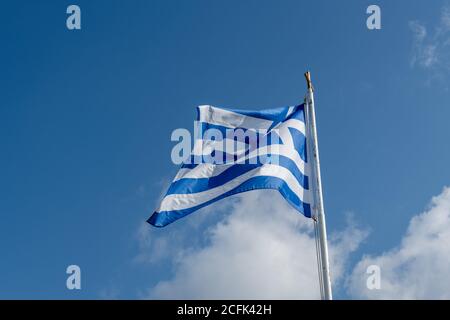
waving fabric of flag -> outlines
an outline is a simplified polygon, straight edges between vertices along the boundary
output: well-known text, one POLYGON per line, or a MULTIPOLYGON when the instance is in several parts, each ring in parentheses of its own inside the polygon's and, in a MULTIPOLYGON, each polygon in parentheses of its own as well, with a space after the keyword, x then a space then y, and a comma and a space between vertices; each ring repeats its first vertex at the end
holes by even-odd
POLYGON ((225 109, 209 106, 199 106, 196 124, 196 135, 193 149, 190 156, 185 161, 169 188, 158 209, 147 221, 154 226, 163 227, 212 203, 232 195, 257 189, 276 189, 296 209, 307 217, 312 217, 311 207, 313 195, 310 190, 309 172, 311 172, 307 159, 308 125, 306 119, 305 105, 256 111, 225 109))

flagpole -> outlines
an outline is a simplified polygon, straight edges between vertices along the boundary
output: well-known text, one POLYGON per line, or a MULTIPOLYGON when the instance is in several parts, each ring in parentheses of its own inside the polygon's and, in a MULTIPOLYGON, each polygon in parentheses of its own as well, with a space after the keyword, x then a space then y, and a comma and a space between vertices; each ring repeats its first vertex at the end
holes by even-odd
POLYGON ((315 223, 317 223, 318 230, 317 231, 319 239, 319 246, 320 252, 318 253, 319 274, 319 279, 321 279, 321 286, 322 299, 327 300, 332 300, 332 291, 331 286, 329 265, 327 241, 326 224, 323 203, 322 187, 321 178, 319 152, 315 114, 314 97, 314 90, 311 81, 311 75, 309 71, 305 73, 308 89, 306 100, 307 113, 309 118, 310 126, 310 132, 312 136, 312 153, 313 167, 315 180, 313 184, 315 187, 314 193, 315 205, 314 211, 317 213, 315 223))

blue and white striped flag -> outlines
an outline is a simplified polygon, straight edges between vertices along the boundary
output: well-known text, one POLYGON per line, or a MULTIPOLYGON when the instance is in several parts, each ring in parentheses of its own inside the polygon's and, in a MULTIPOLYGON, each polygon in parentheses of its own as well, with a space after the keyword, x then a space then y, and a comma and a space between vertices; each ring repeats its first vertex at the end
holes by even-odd
POLYGON ((311 208, 313 195, 310 191, 309 172, 312 172, 307 161, 307 135, 308 131, 304 104, 298 106, 257 111, 225 109, 208 106, 199 106, 196 127, 197 135, 192 152, 174 179, 156 212, 148 219, 149 223, 158 227, 162 227, 216 201, 232 195, 257 189, 276 189, 295 208, 307 217, 313 216, 311 208))

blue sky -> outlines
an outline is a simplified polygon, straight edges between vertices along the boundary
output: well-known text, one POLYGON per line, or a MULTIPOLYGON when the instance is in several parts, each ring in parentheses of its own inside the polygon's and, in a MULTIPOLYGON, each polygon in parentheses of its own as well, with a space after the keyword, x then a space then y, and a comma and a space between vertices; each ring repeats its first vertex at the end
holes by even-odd
MULTIPOLYGON (((448 89, 450 65, 444 12, 448 5, 447 1, 376 1, 382 12, 382 30, 369 31, 366 26, 366 8, 372 1, 187 1, 75 1, 82 11, 82 30, 70 31, 65 26, 67 1, 9 1, 2 4, 0 15, 0 212, 2 220, 0 227, 0 298, 142 298, 161 281, 170 280, 178 270, 176 258, 139 259, 143 251, 155 248, 142 245, 142 235, 157 244, 157 238, 186 232, 186 220, 199 221, 199 226, 181 247, 208 248, 208 232, 227 214, 222 211, 229 199, 197 214, 207 218, 188 217, 160 231, 144 224, 178 168, 170 161, 170 133, 177 128, 192 128, 197 106, 203 104, 244 109, 258 109, 294 105, 302 100, 306 90, 303 73, 311 69, 315 91, 326 213, 330 234, 346 228, 348 217, 370 233, 348 259, 349 271, 365 254, 380 255, 399 244, 413 216, 423 211, 433 196, 439 195, 450 179, 449 117, 450 93, 448 89), (66 290, 66 266, 78 264, 82 271, 82 291, 66 290)), ((342 286, 335 291, 338 298, 354 297, 342 286)))

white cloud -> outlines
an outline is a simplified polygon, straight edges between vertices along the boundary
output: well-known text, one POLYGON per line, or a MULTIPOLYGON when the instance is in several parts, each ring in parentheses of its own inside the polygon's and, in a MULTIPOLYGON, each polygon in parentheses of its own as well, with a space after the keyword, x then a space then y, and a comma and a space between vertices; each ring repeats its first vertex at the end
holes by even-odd
POLYGON ((406 233, 398 247, 378 256, 365 256, 357 265, 348 281, 350 295, 356 298, 385 299, 450 299, 450 293, 450 207, 450 188, 445 188, 439 196, 433 198, 427 211, 412 218, 406 233), (367 290, 366 285, 366 268, 370 265, 378 265, 381 269, 381 290, 367 290))
POLYGON ((449 56, 450 52, 450 6, 444 6, 441 10, 441 15, 433 29, 430 32, 425 25, 419 21, 410 21, 409 24, 410 29, 413 35, 413 47, 411 59, 411 66, 413 67, 417 66, 427 70, 433 70, 434 74, 433 77, 442 77, 442 72, 446 72, 450 71, 450 62, 447 57, 449 56))
POLYGON ((115 287, 106 287, 108 288, 103 288, 99 293, 99 298, 103 300, 115 300, 119 299, 120 293, 119 289, 115 287))
POLYGON ((437 32, 444 33, 450 31, 450 6, 446 6, 442 9, 441 14, 441 16, 440 27, 442 29, 437 32))
POLYGON ((425 68, 430 68, 434 66, 439 63, 438 54, 438 43, 435 41, 431 41, 427 39, 427 28, 418 21, 412 21, 408 24, 413 34, 414 42, 414 46, 411 61, 412 66, 418 65, 425 68))
POLYGON ((411 31, 413 32, 414 40, 420 42, 424 40, 427 34, 427 31, 425 27, 418 21, 410 21, 409 24, 411 31))
MULTIPOLYGON (((274 191, 253 191, 241 196, 233 197, 232 205, 223 211, 224 202, 220 202, 209 209, 222 212, 229 211, 227 215, 204 233, 197 236, 186 228, 178 240, 173 241, 173 235, 163 241, 164 247, 178 253, 171 257, 175 264, 173 277, 169 280, 160 282, 150 289, 148 294, 148 298, 230 299, 319 299, 319 292, 314 239, 311 220, 303 217, 293 209, 274 191), (185 248, 182 241, 187 233, 196 245, 185 248), (207 237, 207 241, 202 244, 193 238, 199 237, 207 237)), ((350 224, 347 230, 330 237, 330 256, 332 267, 332 278, 335 285, 342 279, 349 254, 354 251, 365 237, 367 233, 350 224)), ((198 213, 186 218, 184 222, 203 214, 198 213)))

